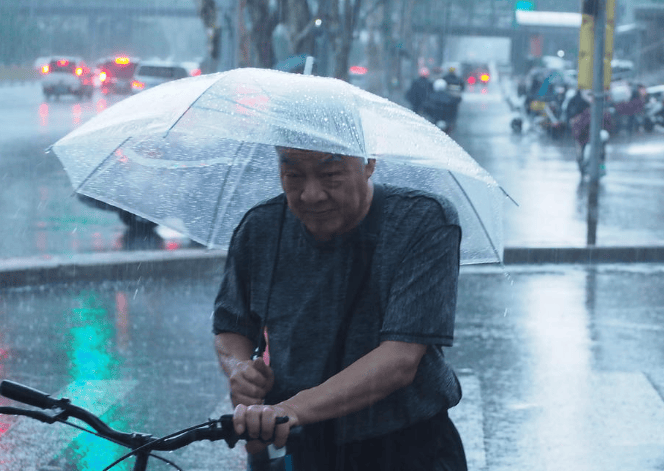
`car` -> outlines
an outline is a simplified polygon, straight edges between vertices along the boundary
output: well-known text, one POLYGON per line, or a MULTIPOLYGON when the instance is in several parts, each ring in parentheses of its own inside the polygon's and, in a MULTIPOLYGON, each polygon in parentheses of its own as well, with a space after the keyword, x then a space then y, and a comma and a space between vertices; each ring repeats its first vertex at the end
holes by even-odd
POLYGON ((138 59, 122 55, 104 58, 98 62, 96 68, 96 72, 100 90, 104 94, 131 94, 132 90, 131 86, 134 74, 138 65, 138 59))
POLYGON ((131 87, 133 93, 137 93, 156 86, 166 82, 201 74, 192 69, 192 72, 182 64, 177 62, 163 61, 142 61, 137 68, 135 72, 131 87))
POLYGON ((54 56, 49 58, 41 67, 41 81, 43 93, 47 100, 53 95, 56 99, 63 95, 72 95, 82 97, 91 98, 94 91, 93 74, 82 58, 73 56, 54 56))
POLYGON ((463 63, 462 66, 462 70, 461 75, 462 77, 468 85, 484 85, 488 84, 491 78, 488 65, 484 64, 470 63, 463 63))

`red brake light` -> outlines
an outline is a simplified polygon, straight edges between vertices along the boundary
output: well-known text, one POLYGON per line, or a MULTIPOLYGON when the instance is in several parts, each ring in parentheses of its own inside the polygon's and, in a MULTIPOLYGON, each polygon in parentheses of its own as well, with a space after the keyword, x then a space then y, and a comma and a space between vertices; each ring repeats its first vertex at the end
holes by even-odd
POLYGON ((124 56, 119 56, 115 58, 115 63, 119 65, 126 65, 130 63, 130 59, 128 57, 124 56))
POLYGON ((358 66, 352 66, 349 68, 349 72, 352 74, 358 75, 362 75, 366 74, 368 70, 367 69, 366 67, 358 66))
POLYGON ((49 73, 50 72, 50 68, 49 65, 43 65, 41 68, 41 73, 45 75, 49 73))
POLYGON ((65 67, 69 65, 69 61, 66 59, 61 59, 57 61, 58 66, 65 67))
POLYGON ((476 80, 474 76, 470 76, 469 78, 468 76, 467 82, 471 85, 475 84, 476 80))
POLYGON ((102 83, 103 82, 105 81, 107 77, 107 73, 104 71, 103 71, 99 73, 99 79, 102 83))
POLYGON ((199 69, 195 69, 190 72, 191 77, 192 76, 197 76, 201 75, 201 70, 199 69))
POLYGON ((74 75, 81 76, 83 73, 83 68, 81 67, 77 67, 74 72, 76 74, 74 75))
POLYGON ((485 73, 480 76, 480 80, 485 83, 486 83, 490 80, 490 76, 489 75, 485 73))
POLYGON ((145 88, 145 83, 135 80, 132 83, 132 89, 141 90, 145 88))

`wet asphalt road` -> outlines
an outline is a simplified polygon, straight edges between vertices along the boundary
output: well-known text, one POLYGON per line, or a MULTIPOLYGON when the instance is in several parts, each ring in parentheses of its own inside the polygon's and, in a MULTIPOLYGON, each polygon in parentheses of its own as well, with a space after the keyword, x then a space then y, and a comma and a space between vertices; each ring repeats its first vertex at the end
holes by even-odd
MULTIPOLYGON (((648 265, 558 266, 517 266, 507 268, 464 268, 461 277, 455 346, 446 351, 463 384, 464 399, 451 413, 464 440, 472 470, 656 471, 664 469, 664 348, 661 341, 664 318, 664 266, 648 265)), ((92 407, 115 427, 161 435, 230 411, 227 387, 214 358, 209 315, 219 279, 142 280, 129 282, 80 283, 0 290, 0 375, 92 407)), ((119 450, 93 437, 71 435, 59 425, 46 425, 0 415, 0 470, 100 470, 118 456, 119 450)), ((230 452, 222 442, 199 444, 166 456, 188 470, 240 470, 243 466, 241 446, 230 452)), ((160 464, 154 469, 168 469, 160 464)))

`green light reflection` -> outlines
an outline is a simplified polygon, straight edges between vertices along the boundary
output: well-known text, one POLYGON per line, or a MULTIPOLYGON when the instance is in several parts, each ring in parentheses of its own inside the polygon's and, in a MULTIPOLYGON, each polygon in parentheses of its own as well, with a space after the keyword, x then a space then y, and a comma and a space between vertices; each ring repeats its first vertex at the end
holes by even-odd
MULTIPOLYGON (((115 350, 115 309, 111 300, 101 298, 94 290, 84 290, 74 297, 79 307, 73 308, 69 314, 66 334, 71 380, 104 380, 119 379, 119 371, 120 361, 115 350), (113 307, 110 311, 109 305, 113 307)), ((64 453, 63 459, 72 464, 76 463, 76 470, 101 470, 128 450, 127 449, 108 441, 83 432, 75 439, 64 453)), ((127 432, 128 423, 114 413, 114 407, 101 417, 110 427, 127 432)), ((119 471, 131 469, 132 460, 128 460, 112 469, 119 471)), ((72 402, 76 403, 73 397, 72 402)))

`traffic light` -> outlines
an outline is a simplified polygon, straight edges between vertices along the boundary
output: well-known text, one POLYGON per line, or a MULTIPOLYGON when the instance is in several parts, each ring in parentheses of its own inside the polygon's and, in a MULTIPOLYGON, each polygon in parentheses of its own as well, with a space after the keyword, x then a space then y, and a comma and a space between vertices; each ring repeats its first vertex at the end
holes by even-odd
POLYGON ((518 0, 515 5, 515 10, 528 11, 534 11, 535 9, 535 5, 533 1, 529 0, 518 0))

